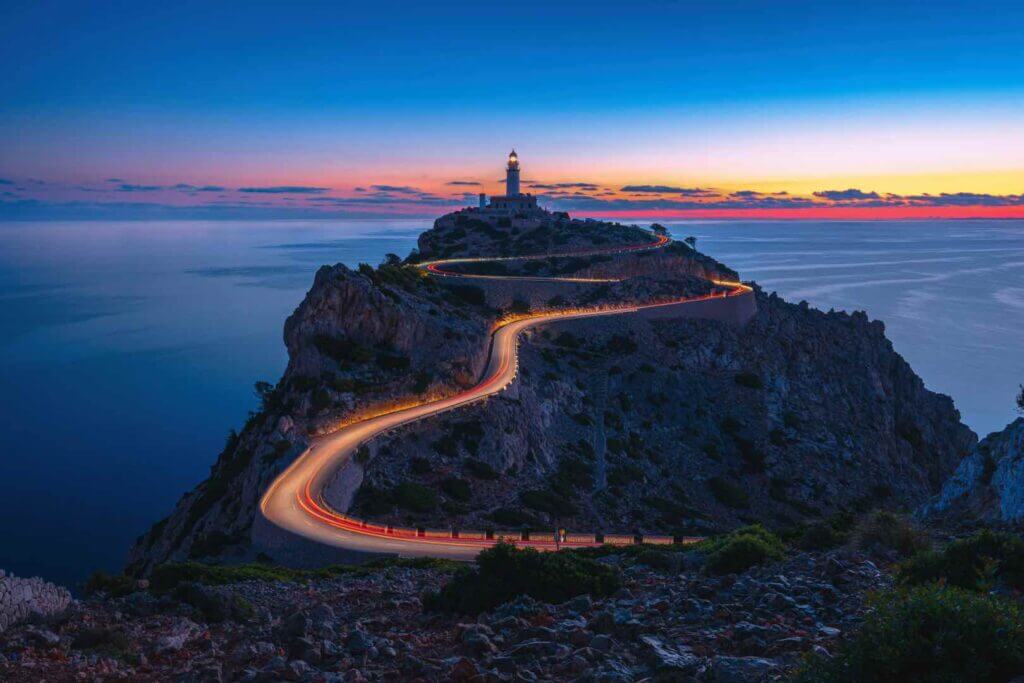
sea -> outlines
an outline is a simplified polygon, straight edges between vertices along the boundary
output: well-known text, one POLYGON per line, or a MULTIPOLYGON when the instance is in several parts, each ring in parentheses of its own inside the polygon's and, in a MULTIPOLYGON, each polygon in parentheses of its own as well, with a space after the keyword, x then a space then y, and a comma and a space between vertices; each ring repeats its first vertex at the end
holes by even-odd
MULTIPOLYGON (((430 220, 393 220, 0 223, 0 568, 21 575, 38 575, 73 587, 94 570, 118 571, 133 540, 170 512, 178 499, 206 476, 230 429, 239 427, 257 404, 253 383, 277 380, 288 361, 281 336, 284 321, 302 299, 323 264, 379 263, 387 253, 407 255, 430 220)), ((1000 429, 1015 417, 1014 395, 1024 375, 1024 221, 940 220, 883 222, 749 221, 686 221, 666 224, 675 237, 695 236, 698 248, 794 303, 803 300, 820 309, 862 310, 885 322, 888 336, 930 389, 951 395, 967 424, 981 435, 1000 429)))

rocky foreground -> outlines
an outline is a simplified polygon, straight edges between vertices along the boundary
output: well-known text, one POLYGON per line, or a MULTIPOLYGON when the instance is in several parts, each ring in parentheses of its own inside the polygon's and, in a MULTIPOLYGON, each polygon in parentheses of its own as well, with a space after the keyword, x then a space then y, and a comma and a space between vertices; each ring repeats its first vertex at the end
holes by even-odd
POLYGON ((866 591, 889 587, 893 580, 865 555, 849 549, 825 553, 797 554, 787 561, 721 577, 705 575, 689 554, 654 552, 636 555, 612 554, 598 560, 621 569, 622 585, 612 596, 594 599, 585 594, 553 606, 523 596, 473 618, 425 613, 420 596, 450 580, 452 568, 398 566, 303 581, 251 581, 215 587, 189 582, 161 595, 142 589, 115 600, 97 597, 74 602, 64 614, 14 627, 0 637, 0 679, 16 681, 112 680, 251 681, 351 681, 374 680, 473 681, 550 680, 632 681, 651 677, 661 680, 753 681, 781 679, 807 652, 829 653, 842 635, 861 622, 866 591))

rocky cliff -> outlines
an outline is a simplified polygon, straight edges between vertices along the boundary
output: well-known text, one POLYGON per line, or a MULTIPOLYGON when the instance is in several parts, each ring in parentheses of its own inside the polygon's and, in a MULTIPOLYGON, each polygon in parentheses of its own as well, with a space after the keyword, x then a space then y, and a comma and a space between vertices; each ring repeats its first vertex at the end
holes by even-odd
POLYGON ((754 520, 785 526, 805 518, 877 506, 912 507, 931 496, 975 441, 948 398, 929 392, 884 336, 884 326, 862 314, 824 313, 759 293, 757 317, 743 329, 708 320, 643 321, 628 316, 561 324, 534 334, 521 350, 521 376, 514 390, 454 416, 418 423, 380 442, 356 501, 356 514, 402 524, 433 526, 567 528, 698 534, 754 520))
MULTIPOLYGON (((356 457, 365 475, 353 508, 360 515, 407 524, 488 527, 564 525, 588 530, 700 532, 756 519, 780 525, 845 509, 878 505, 913 506, 929 498, 976 441, 947 397, 929 392, 884 336, 884 326, 862 314, 824 313, 758 292, 758 316, 742 329, 710 320, 646 320, 628 315, 557 324, 530 333, 521 346, 520 376, 510 392, 451 414, 404 427, 356 457)), ((142 537, 131 551, 129 568, 139 572, 171 559, 247 556, 249 533, 261 492, 305 448, 308 438, 372 410, 426 395, 442 395, 473 384, 483 367, 491 324, 508 311, 641 300, 710 292, 710 279, 735 279, 735 272, 683 244, 653 251, 576 259, 555 258, 507 264, 528 274, 594 277, 613 272, 627 278, 623 282, 538 283, 513 292, 507 282, 432 277, 393 256, 376 268, 324 267, 284 330, 291 362, 278 385, 260 387, 264 406, 226 446, 206 482, 184 496, 171 516, 142 537)), ((650 233, 631 226, 568 219, 564 216, 482 225, 463 214, 451 214, 422 236, 414 259, 491 254, 561 253, 651 241, 650 233)))
POLYGON ((16 577, 0 569, 0 635, 11 626, 30 619, 51 617, 64 611, 73 601, 67 589, 44 581, 37 577, 25 579, 16 577))
POLYGON ((980 442, 960 463, 952 477, 943 485, 940 496, 921 511, 926 515, 957 522, 975 522, 1020 524, 1024 519, 1024 418, 1018 418, 1002 431, 993 433, 980 442))

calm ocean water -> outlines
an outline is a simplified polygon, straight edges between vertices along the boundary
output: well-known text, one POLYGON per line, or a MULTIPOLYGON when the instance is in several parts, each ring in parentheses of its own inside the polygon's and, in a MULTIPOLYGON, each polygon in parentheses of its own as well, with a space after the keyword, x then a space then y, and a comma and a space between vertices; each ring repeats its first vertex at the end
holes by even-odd
MULTIPOLYGON (((239 426, 256 403, 251 387, 256 380, 276 381, 287 362, 281 337, 283 321, 303 297, 321 263, 377 263, 388 252, 406 255, 430 221, 325 221, 0 224, 0 396, 3 418, 0 444, 0 568, 72 583, 96 568, 117 569, 131 540, 168 512, 180 496, 204 477, 230 428, 239 426)), ((1003 427, 1013 416, 1013 394, 1024 373, 1024 221, 923 221, 882 223, 834 222, 689 222, 670 225, 676 236, 696 235, 699 247, 792 301, 803 299, 820 308, 862 309, 886 322, 890 338, 932 389, 952 394, 968 425, 982 433, 1003 427)))

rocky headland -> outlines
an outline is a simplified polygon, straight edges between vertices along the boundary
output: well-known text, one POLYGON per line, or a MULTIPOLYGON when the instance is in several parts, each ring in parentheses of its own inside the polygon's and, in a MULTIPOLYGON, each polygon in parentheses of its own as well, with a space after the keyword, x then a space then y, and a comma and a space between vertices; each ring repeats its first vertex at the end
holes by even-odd
MULTIPOLYGON (((633 533, 706 534, 757 521, 785 527, 807 519, 882 505, 912 508, 928 500, 976 442, 948 398, 929 391, 884 336, 884 326, 861 313, 822 312, 757 291, 757 315, 744 326, 710 320, 646 320, 625 316, 560 323, 529 333, 520 350, 520 375, 511 391, 452 414, 418 422, 372 442, 354 466, 360 483, 350 512, 383 523, 445 528, 554 528, 633 533)), ((573 282, 435 278, 412 266, 414 262, 485 255, 559 254, 651 242, 651 233, 638 227, 570 219, 563 214, 487 223, 463 212, 443 217, 419 239, 419 250, 406 260, 393 256, 377 267, 324 267, 284 329, 290 362, 279 383, 262 387, 263 406, 237 435, 233 433, 208 478, 132 548, 130 568, 139 572, 171 560, 250 557, 249 540, 259 496, 314 436, 372 410, 424 396, 441 395, 469 387, 482 372, 493 322, 510 312, 652 300, 682 293, 696 295, 711 291, 713 280, 736 280, 736 272, 682 243, 643 252, 496 262, 501 272, 579 278, 573 282), (602 281, 611 272, 624 279, 602 281)))

